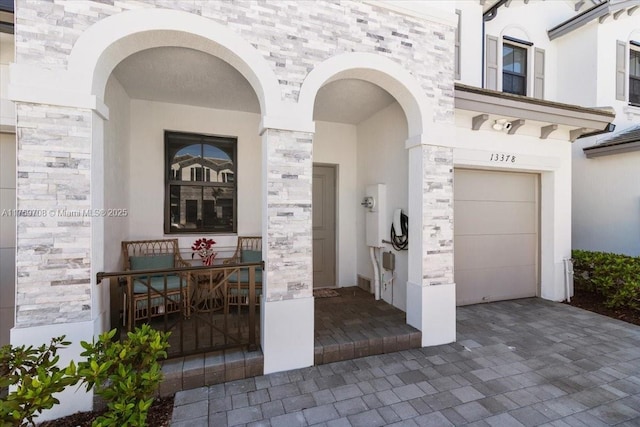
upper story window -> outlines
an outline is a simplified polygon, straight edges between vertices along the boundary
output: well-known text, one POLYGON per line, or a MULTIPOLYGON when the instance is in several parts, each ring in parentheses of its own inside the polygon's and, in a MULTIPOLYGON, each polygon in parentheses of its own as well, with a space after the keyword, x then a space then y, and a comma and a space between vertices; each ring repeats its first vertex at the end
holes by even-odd
POLYGON ((545 83, 545 50, 534 46, 531 42, 507 36, 500 38, 486 34, 485 49, 484 88, 525 96, 530 96, 540 99, 544 99, 545 83))
POLYGON ((503 77, 502 81, 503 87, 503 92, 506 92, 521 95, 526 95, 527 83, 527 49, 511 44, 503 43, 503 77))
POLYGON ((636 106, 640 106, 640 48, 636 49, 632 47, 630 50, 629 80, 629 103, 636 106))
POLYGON ((616 44, 616 99, 622 101, 626 101, 631 105, 640 106, 640 42, 634 41, 627 42, 618 40, 616 44))
POLYGON ((165 233, 208 232, 206 233, 236 233, 237 205, 237 189, 235 176, 237 169, 237 140, 234 138, 166 131, 165 136, 165 154, 166 158, 165 175, 165 233))

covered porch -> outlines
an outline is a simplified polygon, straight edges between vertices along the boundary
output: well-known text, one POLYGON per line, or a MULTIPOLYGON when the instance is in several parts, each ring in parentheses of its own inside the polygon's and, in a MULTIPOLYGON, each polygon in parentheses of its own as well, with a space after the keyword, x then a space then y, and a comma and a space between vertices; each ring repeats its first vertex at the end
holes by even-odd
MULTIPOLYGON (((335 289, 336 296, 315 298, 314 364, 318 365, 421 347, 421 332, 406 324, 406 313, 382 301, 375 301, 373 295, 357 287, 335 289)), ((247 347, 216 350, 172 358, 163 363, 164 380, 160 389, 160 395, 170 395, 178 391, 263 375, 264 371, 264 358, 261 348, 250 352, 247 347)), ((194 342, 194 337, 187 323, 182 328, 177 326, 172 329, 172 342, 194 342)), ((260 332, 259 324, 256 324, 256 335, 260 332)))

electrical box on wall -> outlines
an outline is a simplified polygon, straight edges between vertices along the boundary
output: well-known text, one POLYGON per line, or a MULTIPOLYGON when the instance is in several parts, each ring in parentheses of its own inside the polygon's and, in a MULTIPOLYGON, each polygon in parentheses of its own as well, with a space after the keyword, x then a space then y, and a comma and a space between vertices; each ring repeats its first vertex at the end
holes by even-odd
POLYGON ((385 239, 387 234, 386 189, 386 184, 375 184, 371 185, 367 185, 365 191, 365 200, 372 199, 371 207, 365 207, 366 211, 366 244, 370 247, 383 247, 383 239, 385 239))

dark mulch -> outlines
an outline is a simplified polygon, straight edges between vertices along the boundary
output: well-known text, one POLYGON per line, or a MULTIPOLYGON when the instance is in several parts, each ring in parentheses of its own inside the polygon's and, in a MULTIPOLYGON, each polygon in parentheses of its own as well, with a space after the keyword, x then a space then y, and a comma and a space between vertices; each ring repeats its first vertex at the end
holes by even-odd
MULTIPOLYGON (((155 427, 168 427, 170 423, 173 409, 174 396, 159 399, 155 399, 149 411, 147 419, 147 425, 155 427)), ((92 412, 81 412, 65 417, 39 424, 39 427, 90 427, 93 420, 102 413, 98 411, 92 412)))
POLYGON ((629 308, 618 308, 614 309, 606 307, 604 304, 604 298, 600 295, 583 291, 576 290, 574 296, 571 300, 570 305, 594 312, 613 318, 637 325, 640 325, 640 310, 636 310, 629 308))

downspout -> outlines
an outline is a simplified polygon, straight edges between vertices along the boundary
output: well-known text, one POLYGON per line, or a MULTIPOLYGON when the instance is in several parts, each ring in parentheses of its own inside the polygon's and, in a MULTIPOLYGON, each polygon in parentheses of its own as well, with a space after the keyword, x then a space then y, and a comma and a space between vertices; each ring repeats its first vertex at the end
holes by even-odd
POLYGON ((380 270, 378 262, 378 259, 376 255, 376 248, 370 246, 370 256, 374 271, 374 285, 373 283, 374 288, 375 300, 380 300, 380 292, 381 285, 380 274, 380 270))

